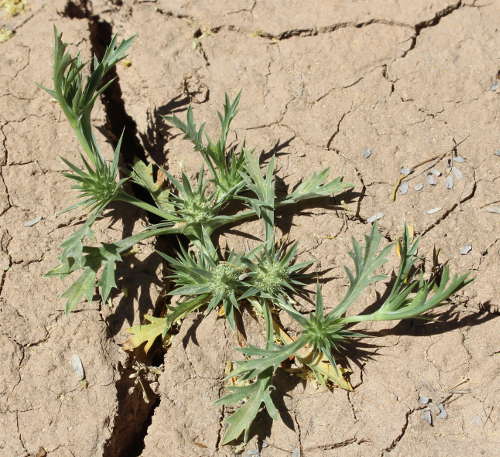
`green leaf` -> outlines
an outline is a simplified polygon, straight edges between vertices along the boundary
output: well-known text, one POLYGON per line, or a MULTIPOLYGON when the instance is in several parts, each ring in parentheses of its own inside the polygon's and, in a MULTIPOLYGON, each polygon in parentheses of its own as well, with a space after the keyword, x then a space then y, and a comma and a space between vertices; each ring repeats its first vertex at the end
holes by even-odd
POLYGON ((349 278, 350 286, 344 298, 341 302, 333 311, 328 314, 334 317, 341 317, 346 311, 366 288, 366 287, 372 283, 385 279, 385 275, 373 275, 374 271, 387 261, 387 257, 392 245, 389 245, 377 253, 381 238, 381 234, 379 232, 376 224, 373 224, 370 235, 365 237, 365 245, 363 248, 354 238, 352 241, 353 245, 353 249, 349 254, 354 261, 355 269, 354 275, 349 268, 345 267, 346 272, 349 278))
POLYGON ((170 200, 170 193, 166 186, 166 182, 159 182, 154 180, 153 171, 153 164, 148 164, 137 158, 132 169, 132 180, 148 190, 158 206, 162 209, 167 210, 173 210, 173 206, 170 200))
POLYGON ((276 369, 285 360, 296 352, 308 342, 305 337, 300 337, 289 345, 271 347, 266 349, 262 349, 254 346, 250 346, 239 349, 243 353, 248 356, 259 356, 256 358, 235 362, 236 368, 231 372, 229 376, 244 376, 245 379, 250 379, 256 377, 261 373, 270 368, 276 369))
POLYGON ((253 153, 245 151, 245 168, 241 175, 245 182, 247 188, 255 194, 256 198, 248 197, 242 197, 243 200, 253 208, 257 216, 264 221, 266 243, 269 250, 274 243, 274 230, 275 192, 275 179, 274 175, 275 169, 275 162, 273 157, 269 163, 264 177, 257 158, 253 153))
POLYGON ((285 201, 295 203, 309 199, 331 196, 345 191, 354 187, 352 184, 344 183, 341 178, 337 178, 331 181, 328 181, 329 168, 317 173, 315 173, 310 177, 299 184, 290 195, 286 197, 285 201))
POLYGON ((115 277, 116 263, 122 260, 118 251, 118 247, 113 244, 105 244, 99 248, 99 258, 95 260, 98 262, 98 267, 103 267, 100 278, 97 283, 99 287, 102 302, 106 303, 109 297, 111 290, 117 287, 115 277))
POLYGON ((90 268, 86 268, 81 275, 62 295, 62 297, 67 299, 65 307, 65 313, 68 313, 85 298, 91 303, 94 294, 96 273, 90 268))
POLYGON ((225 420, 228 426, 225 432, 222 444, 224 445, 236 440, 244 433, 244 442, 248 441, 248 435, 252 424, 259 412, 262 404, 264 404, 268 412, 273 419, 277 419, 277 410, 272 400, 270 393, 272 386, 272 378, 274 371, 270 369, 261 374, 253 384, 245 386, 230 386, 228 389, 232 392, 216 402, 217 405, 224 405, 236 403, 240 401, 245 401, 243 406, 225 420))
POLYGON ((424 280, 421 272, 418 278, 413 278, 415 274, 414 263, 417 257, 418 239, 413 242, 409 227, 405 227, 402 239, 398 246, 398 250, 401 260, 398 271, 389 294, 378 310, 373 313, 365 315, 350 316, 343 319, 345 323, 382 320, 397 320, 415 318, 442 304, 458 291, 472 281, 467 274, 450 278, 448 265, 443 268, 439 284, 435 284, 433 279, 424 280))

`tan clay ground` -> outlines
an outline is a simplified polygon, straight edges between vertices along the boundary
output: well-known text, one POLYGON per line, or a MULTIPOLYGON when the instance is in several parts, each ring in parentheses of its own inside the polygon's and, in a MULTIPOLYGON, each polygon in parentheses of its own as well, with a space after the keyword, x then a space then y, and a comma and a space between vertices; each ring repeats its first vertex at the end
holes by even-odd
MULTIPOLYGON (((72 198, 59 155, 76 162, 79 148, 59 108, 35 83, 50 85, 53 24, 87 56, 110 34, 138 35, 129 57, 131 66, 118 65, 120 93, 95 111, 100 141, 121 130, 125 112, 130 116, 127 127, 137 126, 138 147, 174 172, 196 165, 196 155, 158 116, 193 104, 197 118, 213 126, 225 92, 232 94, 243 88, 240 114, 236 120, 237 134, 258 151, 269 151, 279 144, 279 173, 288 185, 327 166, 353 184, 361 196, 348 203, 346 212, 313 207, 309 215, 282 218, 291 238, 299 240, 305 256, 312 256, 334 279, 324 287, 326 302, 333 304, 346 285, 342 267, 347 262, 351 236, 359 238, 369 230, 368 218, 381 212, 380 227, 388 239, 397 239, 405 220, 423 235, 421 252, 430 259, 435 244, 455 272, 470 271, 478 279, 455 297, 454 306, 436 322, 383 325, 373 357, 352 365, 354 392, 330 391, 282 378, 282 422, 260 424, 265 442, 261 457, 405 456, 468 457, 500 455, 499 319, 500 271, 499 214, 491 211, 500 207, 500 102, 500 1, 404 0, 311 1, 283 0, 36 1, 27 0, 28 10, 14 18, 0 15, 0 25, 16 33, 0 47, 0 457, 180 457, 233 456, 232 446, 219 447, 226 411, 212 404, 224 391, 224 366, 233 356, 234 339, 222 320, 188 318, 167 353, 157 382, 150 384, 158 398, 145 406, 138 391, 126 396, 131 363, 118 344, 126 339, 126 329, 153 307, 160 290, 160 261, 147 243, 124 266, 120 293, 109 310, 94 302, 65 317, 60 296, 67 284, 41 276, 56 264, 60 244, 81 220, 76 213, 55 214, 69 205, 72 198), (410 181, 409 193, 390 199, 401 169, 435 158, 428 163, 443 173, 434 187, 426 183, 424 173, 410 181), (433 410, 433 427, 423 419, 419 396, 431 397, 434 405, 443 400, 449 418, 440 420, 433 410), (454 151, 466 161, 457 164, 464 176, 448 191, 444 184, 447 162, 454 151), (82 359, 87 382, 79 381, 69 362, 75 354, 82 359), (466 256, 459 253, 465 244, 473 247, 466 256), (368 159, 361 154, 367 147, 373 151, 368 159), (419 193, 413 187, 420 182, 426 185, 419 193), (432 215, 425 212, 436 207, 442 208, 432 215)), ((98 239, 118 239, 145 223, 139 214, 116 207, 115 219, 99 222, 98 239)), ((243 451, 243 456, 257 456, 258 440, 254 437, 243 451)))

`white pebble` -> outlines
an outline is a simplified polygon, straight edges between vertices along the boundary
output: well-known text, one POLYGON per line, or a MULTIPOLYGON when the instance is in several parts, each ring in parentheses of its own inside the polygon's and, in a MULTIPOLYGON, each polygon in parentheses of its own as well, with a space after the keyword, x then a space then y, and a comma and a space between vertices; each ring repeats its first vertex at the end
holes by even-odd
POLYGON ((430 425, 432 425, 432 415, 430 409, 427 409, 423 410, 421 415, 422 419, 430 425))
POLYGON ((366 159, 367 159, 372 155, 373 151, 372 149, 368 148, 366 148, 362 153, 363 157, 366 159))
POLYGON ((500 214, 500 207, 496 206, 491 206, 493 207, 486 208, 486 210, 487 212, 500 214))
POLYGON ((496 90, 499 86, 498 80, 497 82, 495 82, 490 86, 490 90, 492 91, 496 91, 496 90))
POLYGON ((441 172, 439 170, 433 169, 432 168, 431 173, 436 176, 441 176, 441 172))
POLYGON ((453 161, 458 163, 462 163, 466 160, 463 157, 459 156, 455 156, 454 158, 453 156, 453 161))
POLYGON ((438 417, 442 419, 447 419, 448 417, 447 411, 445 409, 444 405, 441 403, 440 402, 437 406, 439 410, 439 412, 438 417))
POLYGON ((292 450, 291 457, 301 457, 301 453, 299 448, 295 448, 292 450))
POLYGON ((409 187, 407 182, 402 182, 399 187, 399 193, 401 194, 405 194, 409 191, 408 190, 409 187))
POLYGON ((85 373, 81 359, 78 355, 77 356, 76 354, 71 357, 70 362, 72 368, 78 377, 79 381, 85 379, 85 373))
POLYGON ((35 218, 24 222, 24 227, 31 227, 35 225, 40 222, 43 218, 42 216, 39 216, 35 218))
POLYGON ((461 249, 460 247, 460 251, 459 251, 461 255, 466 255, 472 250, 472 246, 470 245, 464 245, 461 249))
POLYGON ((463 178, 463 174, 460 169, 456 167, 452 167, 451 170, 454 175, 457 179, 461 179, 463 178))
POLYGON ((423 189, 424 185, 422 183, 418 183, 417 185, 416 183, 414 187, 416 191, 421 191, 423 189))
POLYGON ((437 183, 436 177, 432 174, 430 174, 426 177, 428 184, 432 185, 436 185, 437 183))
POLYGON ((446 188, 448 189, 452 189, 454 185, 453 178, 452 174, 446 177, 446 188))
POLYGON ((426 396, 420 396, 418 400, 421 405, 426 405, 430 402, 430 398, 426 396))
POLYGON ((405 176, 408 176, 411 172, 412 170, 409 168, 404 167, 400 169, 400 173, 405 176))
POLYGON ((497 150, 497 152, 496 150, 494 154, 499 157, 500 157, 500 150, 497 150))
POLYGON ((384 213, 380 212, 369 217, 367 220, 368 223, 372 223, 380 219, 384 216, 384 213))
POLYGON ((430 209, 426 211, 426 214, 433 214, 438 212, 443 208, 437 207, 430 209))

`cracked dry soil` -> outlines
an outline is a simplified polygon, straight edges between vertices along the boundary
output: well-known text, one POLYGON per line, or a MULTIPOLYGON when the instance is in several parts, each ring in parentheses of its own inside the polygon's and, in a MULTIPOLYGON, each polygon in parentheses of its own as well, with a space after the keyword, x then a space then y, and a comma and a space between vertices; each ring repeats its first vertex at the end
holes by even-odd
MULTIPOLYGON (((379 223, 387 239, 396 239, 405 220, 423 235, 421 250, 430 260, 434 244, 455 271, 471 271, 476 278, 433 323, 414 322, 373 327, 381 336, 371 357, 352 365, 354 392, 324 390, 282 377, 279 390, 282 419, 271 425, 264 418, 258 426, 268 445, 261 448, 261 457, 406 456, 495 456, 500 448, 499 411, 499 215, 489 210, 500 202, 500 127, 500 1, 400 0, 318 1, 209 0, 31 1, 26 12, 13 18, 0 15, 0 24, 16 33, 0 45, 0 457, 194 457, 235 455, 233 448, 219 446, 226 411, 212 404, 223 392, 225 362, 235 357, 233 336, 214 315, 200 322, 195 316, 184 321, 166 355, 147 361, 162 372, 149 386, 150 404, 143 403, 140 391, 127 396, 133 363, 119 347, 127 328, 162 303, 161 265, 152 244, 145 244, 125 262, 112 309, 88 303, 69 316, 63 316, 60 295, 67 285, 41 276, 55 264, 60 244, 82 219, 73 213, 57 216, 71 198, 59 156, 75 160, 79 149, 60 111, 34 83, 50 84, 53 24, 85 55, 99 54, 112 34, 138 35, 129 57, 131 66, 118 65, 117 78, 94 113, 100 142, 109 152, 124 125, 126 130, 125 164, 135 155, 147 157, 177 173, 180 169, 197 170, 197 155, 161 122, 161 114, 184 111, 191 102, 199 119, 208 119, 211 129, 224 94, 243 89, 241 111, 236 120, 237 134, 258 150, 280 153, 280 175, 292 186, 312 169, 328 167, 355 185, 360 197, 347 205, 344 212, 321 208, 283 223, 292 238, 299 240, 305 255, 317 259, 321 268, 330 268, 332 279, 323 291, 332 304, 345 287, 341 268, 348 260, 349 239, 366 233, 371 215, 384 213, 379 223), (423 418, 419 395, 445 404, 448 419, 435 418, 432 427, 423 418), (402 167, 418 166, 407 193, 391 198, 402 167), (453 154, 464 158, 452 190, 445 187, 444 174, 453 154), (73 354, 82 359, 87 381, 81 383, 69 364, 73 354), (426 173, 432 168, 442 172, 435 186, 426 183, 426 173), (465 256, 459 252, 465 244, 473 247, 465 256), (373 151, 368 159, 361 154, 367 147, 373 151), (418 193, 413 186, 425 184, 418 193)), ((120 238, 146 223, 143 216, 118 207, 97 226, 97 237, 103 241, 120 238)), ((258 440, 253 438, 242 455, 257 455, 258 440)))

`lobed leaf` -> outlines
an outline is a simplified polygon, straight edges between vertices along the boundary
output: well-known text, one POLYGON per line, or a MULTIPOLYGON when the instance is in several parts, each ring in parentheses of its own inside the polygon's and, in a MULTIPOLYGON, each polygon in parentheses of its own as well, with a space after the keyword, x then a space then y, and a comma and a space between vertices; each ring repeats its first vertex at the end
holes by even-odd
POLYGON ((228 425, 223 438, 222 445, 227 444, 237 439, 244 433, 244 442, 248 441, 250 428, 261 408, 262 404, 264 404, 269 415, 275 420, 278 416, 278 412, 273 402, 270 394, 272 387, 272 377, 275 370, 269 369, 264 372, 260 373, 259 377, 251 385, 235 386, 228 387, 231 393, 223 397, 214 403, 217 405, 226 405, 244 401, 245 403, 241 406, 230 416, 225 421, 228 425))
POLYGON ((159 318, 149 315, 145 315, 144 318, 150 324, 144 324, 131 327, 126 331, 131 334, 122 347, 126 350, 132 350, 139 347, 143 344, 145 344, 144 348, 145 354, 149 351, 154 342, 159 336, 163 335, 167 322, 167 318, 159 318))

